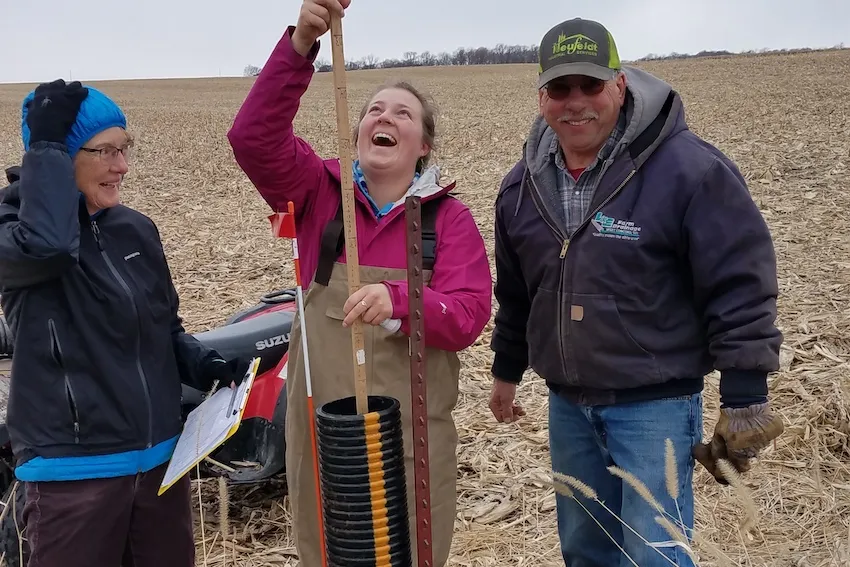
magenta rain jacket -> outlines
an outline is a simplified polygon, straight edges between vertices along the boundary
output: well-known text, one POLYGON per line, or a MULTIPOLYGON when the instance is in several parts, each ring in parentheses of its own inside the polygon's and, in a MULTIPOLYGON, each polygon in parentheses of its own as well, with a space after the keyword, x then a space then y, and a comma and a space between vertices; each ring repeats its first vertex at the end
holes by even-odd
MULTIPOLYGON (((293 120, 314 73, 313 61, 318 53, 318 42, 305 59, 293 49, 290 39, 291 26, 278 43, 239 111, 227 136, 237 162, 273 211, 285 211, 289 200, 295 205, 302 278, 305 283, 311 281, 317 268, 322 231, 335 215, 341 202, 339 159, 321 159, 306 141, 296 136, 293 130, 293 120)), ((492 277, 484 243, 470 210, 460 201, 452 197, 445 197, 436 220, 437 248, 433 277, 424 294, 426 346, 452 351, 459 351, 473 344, 490 318, 492 305, 492 277)), ((358 189, 355 203, 359 261, 361 265, 406 269, 404 199, 400 200, 385 217, 377 218, 366 196, 358 189)), ((393 306, 393 317, 402 321, 401 331, 409 334, 407 282, 403 279, 383 282, 388 286, 393 306)), ((430 167, 411 190, 422 197, 423 202, 446 195, 455 185, 439 186, 437 167, 430 167)), ((345 262, 345 249, 338 260, 345 262)))

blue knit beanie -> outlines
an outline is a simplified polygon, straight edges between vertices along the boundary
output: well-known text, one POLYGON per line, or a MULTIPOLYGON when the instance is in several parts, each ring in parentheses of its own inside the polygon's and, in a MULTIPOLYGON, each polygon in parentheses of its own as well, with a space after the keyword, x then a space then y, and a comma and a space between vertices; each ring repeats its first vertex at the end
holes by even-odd
MULTIPOLYGON (((82 146, 95 135, 111 127, 117 127, 126 128, 126 117, 120 108, 107 96, 91 86, 84 85, 88 90, 88 95, 84 100, 81 106, 75 122, 66 139, 69 155, 73 158, 82 146)), ((26 121, 27 117, 27 105, 34 97, 34 90, 27 95, 22 104, 22 138, 25 152, 29 150, 30 131, 26 121)))

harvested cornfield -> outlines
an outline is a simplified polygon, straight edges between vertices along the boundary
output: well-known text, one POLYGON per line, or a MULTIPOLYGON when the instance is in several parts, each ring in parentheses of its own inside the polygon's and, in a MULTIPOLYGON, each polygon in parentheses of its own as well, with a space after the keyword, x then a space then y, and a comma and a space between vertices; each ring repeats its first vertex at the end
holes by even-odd
MULTIPOLYGON (((672 83, 684 97, 690 127, 737 161, 775 237, 781 288, 779 325, 785 336, 781 370, 771 380, 772 400, 785 421, 786 432, 744 479, 758 515, 755 527, 745 532, 739 528, 747 518, 743 495, 734 489, 720 486, 700 467, 695 476, 699 565, 737 565, 758 567, 850 565, 850 242, 845 219, 850 209, 850 91, 845 87, 850 68, 850 50, 813 53, 656 62, 641 65, 672 83)), ((233 311, 253 304, 263 292, 294 284, 288 245, 270 237, 266 207, 233 160, 225 134, 252 80, 238 79, 107 82, 98 84, 124 106, 137 140, 136 157, 124 188, 125 202, 151 216, 161 229, 189 329, 202 330, 220 323, 233 311)), ((460 402, 456 414, 460 437, 459 504, 452 566, 561 566, 549 469, 546 390, 541 380, 530 373, 518 392, 528 416, 512 425, 496 424, 488 408, 490 326, 474 347, 464 353, 460 402)), ((350 113, 355 116, 371 89, 389 77, 404 76, 431 92, 440 108, 438 160, 445 176, 457 179, 460 197, 472 208, 492 255, 493 202, 501 179, 518 157, 530 121, 537 111, 533 65, 362 71, 349 74, 350 113)), ((219 485, 208 480, 196 501, 204 504, 198 531, 198 565, 296 565, 283 484, 229 490, 229 540, 223 543, 219 528, 219 485)), ((332 75, 317 75, 302 103, 295 129, 325 157, 336 154, 336 135, 332 75)), ((0 91, 0 163, 15 163, 20 157, 19 103, 29 86, 1 86, 0 91)), ((706 389, 705 434, 710 436, 717 418, 718 378, 711 375, 706 389)))

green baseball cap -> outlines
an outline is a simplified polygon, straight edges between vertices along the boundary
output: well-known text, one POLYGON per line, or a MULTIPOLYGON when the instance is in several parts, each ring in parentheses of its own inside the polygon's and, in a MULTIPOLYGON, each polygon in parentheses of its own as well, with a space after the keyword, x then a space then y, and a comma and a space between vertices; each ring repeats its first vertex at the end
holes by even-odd
POLYGON ((543 38, 539 48, 538 89, 553 79, 570 75, 584 75, 604 80, 612 80, 621 66, 617 48, 612 35, 604 26, 597 22, 578 18, 562 22, 550 29, 543 38))

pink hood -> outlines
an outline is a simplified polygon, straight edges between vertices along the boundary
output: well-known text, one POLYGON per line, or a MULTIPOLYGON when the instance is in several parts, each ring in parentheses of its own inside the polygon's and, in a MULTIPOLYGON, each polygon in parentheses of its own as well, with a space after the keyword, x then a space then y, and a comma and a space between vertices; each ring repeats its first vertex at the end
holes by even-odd
MULTIPOLYGON (((239 111, 228 136, 236 160, 261 195, 274 211, 285 211, 288 200, 295 204, 299 251, 303 281, 310 282, 316 272, 322 230, 335 215, 341 200, 339 159, 321 159, 308 143, 294 134, 292 123, 314 72, 313 62, 318 51, 318 42, 306 59, 293 50, 290 40, 291 26, 278 43, 239 111)), ((468 347, 477 339, 491 316, 492 300, 492 279, 484 242, 469 209, 456 198, 446 197, 440 207, 436 225, 438 243, 434 271, 430 285, 425 291, 425 339, 428 346, 455 351, 468 347)), ((383 218, 377 219, 365 196, 356 189, 356 215, 359 261, 361 265, 406 269, 404 198, 383 218)), ((423 202, 447 194, 455 185, 440 186, 439 167, 433 166, 425 170, 409 193, 420 195, 423 202)), ((393 304, 393 318, 402 319, 402 332, 409 333, 407 280, 386 281, 393 304)), ((344 249, 339 261, 345 261, 344 249)))

